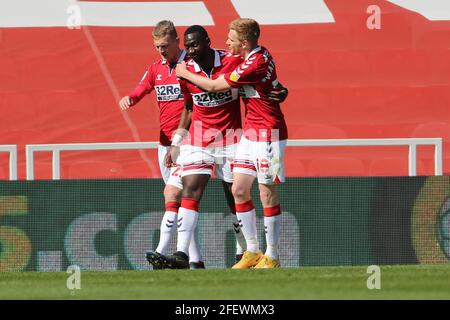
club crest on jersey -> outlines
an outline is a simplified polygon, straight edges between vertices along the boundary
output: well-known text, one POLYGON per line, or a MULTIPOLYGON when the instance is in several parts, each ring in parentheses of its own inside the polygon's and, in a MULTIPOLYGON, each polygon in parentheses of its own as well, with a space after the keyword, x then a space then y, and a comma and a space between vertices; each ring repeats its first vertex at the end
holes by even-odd
POLYGON ((161 74, 157 74, 156 80, 158 81, 162 80, 162 75, 161 74))
POLYGON ((214 93, 212 92, 204 92, 200 93, 192 94, 193 99, 195 104, 202 107, 213 107, 222 105, 237 99, 238 97, 236 90, 226 90, 228 91, 214 93))
POLYGON ((183 100, 183 94, 181 93, 181 89, 179 84, 166 84, 168 85, 163 85, 155 86, 156 93, 158 102, 159 101, 183 100))

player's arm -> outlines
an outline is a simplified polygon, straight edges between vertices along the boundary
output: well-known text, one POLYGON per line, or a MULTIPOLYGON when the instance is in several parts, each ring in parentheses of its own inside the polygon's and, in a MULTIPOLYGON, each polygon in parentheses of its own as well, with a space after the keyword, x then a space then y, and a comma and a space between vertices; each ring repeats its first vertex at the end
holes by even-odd
POLYGON ((184 138, 188 133, 189 128, 191 123, 192 112, 193 106, 192 100, 185 99, 184 108, 181 115, 180 122, 172 140, 172 144, 169 151, 166 155, 164 161, 165 165, 168 167, 175 165, 176 159, 179 154, 179 148, 184 138))
POLYGON ((175 135, 178 134, 182 136, 183 138, 186 136, 190 126, 191 122, 191 118, 192 114, 193 104, 192 100, 185 100, 184 107, 184 108, 181 115, 180 122, 176 131, 175 135))
POLYGON ((279 103, 283 103, 287 97, 288 95, 288 89, 278 82, 278 83, 274 88, 268 95, 269 99, 279 103))
POLYGON ((119 105, 122 110, 125 110, 132 106, 136 104, 146 95, 150 93, 153 89, 154 83, 153 85, 152 71, 150 66, 146 71, 144 75, 141 79, 137 87, 131 92, 127 95, 121 98, 119 105))
POLYGON ((177 65, 176 69, 176 73, 179 78, 182 78, 192 83, 203 90, 209 92, 217 92, 226 90, 232 87, 225 81, 223 74, 215 79, 206 78, 193 73, 187 70, 185 61, 177 65))

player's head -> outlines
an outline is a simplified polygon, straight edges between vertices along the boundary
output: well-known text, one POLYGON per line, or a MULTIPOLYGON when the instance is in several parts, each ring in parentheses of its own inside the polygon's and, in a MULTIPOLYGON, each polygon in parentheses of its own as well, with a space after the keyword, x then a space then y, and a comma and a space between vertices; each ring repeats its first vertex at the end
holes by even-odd
POLYGON ((255 20, 247 18, 240 18, 232 21, 229 25, 229 29, 228 38, 226 43, 231 54, 238 54, 242 55, 243 53, 251 51, 253 48, 257 46, 260 34, 260 30, 259 25, 255 20))
POLYGON ((154 44, 156 49, 163 59, 167 60, 171 62, 176 62, 179 52, 179 40, 176 29, 172 21, 163 20, 163 21, 158 22, 152 33, 154 44))
POLYGON ((194 61, 198 62, 203 60, 207 54, 211 44, 207 31, 203 27, 199 25, 192 25, 185 30, 184 37, 184 45, 187 53, 194 61))

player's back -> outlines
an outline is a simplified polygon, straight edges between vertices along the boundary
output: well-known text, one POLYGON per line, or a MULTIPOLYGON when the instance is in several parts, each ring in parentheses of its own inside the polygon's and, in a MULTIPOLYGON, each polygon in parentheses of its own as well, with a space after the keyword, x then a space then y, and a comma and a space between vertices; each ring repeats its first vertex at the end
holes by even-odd
POLYGON ((260 46, 255 48, 235 70, 225 76, 225 80, 233 87, 239 86, 239 92, 243 100, 246 109, 245 130, 245 136, 252 140, 272 140, 271 130, 276 130, 278 136, 272 139, 287 139, 287 128, 285 120, 279 104, 269 98, 269 94, 278 84, 275 61, 267 49, 260 46))

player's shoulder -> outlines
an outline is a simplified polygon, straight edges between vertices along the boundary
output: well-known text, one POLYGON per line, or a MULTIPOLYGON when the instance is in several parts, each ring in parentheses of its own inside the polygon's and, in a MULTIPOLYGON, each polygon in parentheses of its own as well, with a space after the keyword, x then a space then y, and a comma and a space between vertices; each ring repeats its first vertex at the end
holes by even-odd
POLYGON ((266 62, 273 60, 273 58, 268 49, 262 46, 261 46, 256 49, 256 50, 248 60, 253 59, 251 60, 256 60, 263 63, 266 62))
POLYGON ((239 55, 234 55, 227 51, 219 49, 220 50, 217 50, 221 56, 222 59, 224 59, 232 61, 238 60, 236 61, 241 61, 244 59, 239 55))
POLYGON ((183 59, 183 61, 187 63, 189 61, 193 59, 191 58, 186 54, 183 59))
POLYGON ((186 65, 186 68, 189 70, 193 72, 195 72, 195 64, 196 64, 194 60, 192 58, 188 57, 187 57, 185 61, 186 65))
POLYGON ((224 66, 235 67, 242 63, 244 61, 242 57, 239 55, 234 55, 224 50, 217 50, 219 53, 221 60, 222 65, 224 66))
POLYGON ((165 61, 161 59, 159 59, 149 64, 147 70, 155 72, 157 70, 166 63, 165 62, 165 61))

